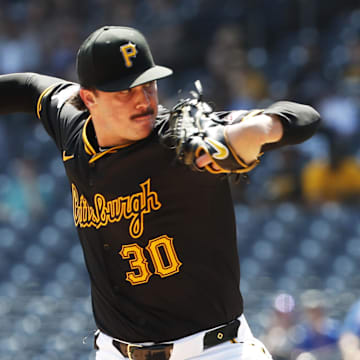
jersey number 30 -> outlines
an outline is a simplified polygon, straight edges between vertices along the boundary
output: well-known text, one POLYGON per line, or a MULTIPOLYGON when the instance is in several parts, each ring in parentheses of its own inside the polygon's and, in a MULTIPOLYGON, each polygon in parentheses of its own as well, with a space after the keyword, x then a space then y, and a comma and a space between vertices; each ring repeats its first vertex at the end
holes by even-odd
MULTIPOLYGON (((160 237, 150 240, 145 248, 150 255, 154 268, 154 273, 163 278, 173 275, 179 272, 180 267, 182 264, 178 258, 173 245, 173 239, 165 235, 160 236, 160 237)), ((144 254, 144 249, 135 243, 133 244, 123 245, 121 250, 119 253, 123 259, 128 260, 131 269, 136 271, 130 271, 126 273, 126 280, 130 282, 133 285, 137 285, 147 283, 153 274, 150 270, 148 262, 144 254)))

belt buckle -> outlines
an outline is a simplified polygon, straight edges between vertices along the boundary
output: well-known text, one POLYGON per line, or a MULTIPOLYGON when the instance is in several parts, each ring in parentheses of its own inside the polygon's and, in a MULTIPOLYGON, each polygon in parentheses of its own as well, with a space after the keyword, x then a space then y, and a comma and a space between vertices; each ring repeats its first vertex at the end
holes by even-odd
POLYGON ((130 344, 128 344, 127 347, 127 353, 129 360, 134 360, 134 357, 133 359, 132 354, 135 348, 142 348, 142 345, 130 344))

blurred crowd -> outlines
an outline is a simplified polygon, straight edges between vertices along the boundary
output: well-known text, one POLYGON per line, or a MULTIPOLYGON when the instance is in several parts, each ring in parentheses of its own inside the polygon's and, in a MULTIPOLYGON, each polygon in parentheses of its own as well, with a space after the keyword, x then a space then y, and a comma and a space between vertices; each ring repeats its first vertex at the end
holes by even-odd
MULTIPOLYGON (((285 202, 312 207, 329 202, 347 203, 359 211, 360 185, 360 8, 359 0, 291 0, 226 0, 220 1, 208 0, 0 0, 0 74, 28 71, 41 73, 76 81, 75 62, 77 49, 88 34, 101 25, 115 25, 134 26, 143 32, 148 39, 156 62, 174 69, 174 76, 160 81, 159 86, 160 101, 166 106, 171 107, 192 88, 194 80, 201 79, 206 97, 215 110, 262 108, 275 101, 286 99, 312 105, 320 112, 323 121, 320 130, 312 139, 301 145, 269 153, 263 156, 261 163, 245 180, 233 186, 234 197, 238 203, 253 206, 285 202)), ((46 221, 49 206, 56 206, 59 199, 63 200, 58 181, 63 185, 63 169, 55 148, 33 116, 18 114, 0 118, 0 223, 17 224, 22 221, 46 221)), ((303 314, 295 311, 294 298, 289 294, 281 294, 275 299, 272 312, 268 314, 262 338, 274 355, 275 360, 295 359, 300 360, 334 359, 359 360, 360 304, 355 304, 344 321, 334 320, 328 312, 326 294, 311 290, 302 297, 303 314)))
POLYGON ((331 309, 334 299, 329 299, 327 293, 314 289, 304 291, 300 299, 300 304, 296 304, 294 299, 290 294, 284 293, 277 295, 274 299, 273 306, 268 315, 263 318, 265 325, 265 330, 260 337, 267 345, 275 360, 348 360, 360 360, 360 300, 353 303, 343 322, 331 316, 331 309))
MULTIPOLYGON (((39 72, 76 81, 75 62, 77 49, 86 36, 96 28, 105 24, 129 25, 139 28, 148 38, 157 62, 174 68, 176 75, 161 82, 160 91, 162 104, 172 106, 193 87, 194 80, 200 79, 205 89, 205 97, 212 103, 215 110, 261 108, 277 100, 286 99, 311 104, 322 114, 323 123, 318 135, 301 146, 289 148, 264 157, 264 169, 253 172, 251 181, 258 190, 259 197, 252 196, 252 186, 234 188, 239 200, 252 202, 292 200, 313 204, 324 201, 358 201, 360 192, 359 143, 360 50, 360 8, 357 1, 312 1, 260 0, 248 1, 224 0, 220 7, 217 1, 193 0, 91 0, 87 1, 53 0, 0 0, 0 73, 27 71, 39 72), (263 182, 263 171, 271 175, 263 182)), ((8 124, 1 124, 1 158, 6 159, 9 152, 8 124)), ((20 156, 28 151, 17 148, 20 156)))
MULTIPOLYGON (((211 102, 215 110, 260 108, 278 100, 287 99, 312 105, 322 114, 323 123, 318 135, 301 146, 289 148, 264 157, 262 169, 251 173, 251 186, 234 186, 234 192, 238 200, 250 202, 291 200, 311 204, 327 201, 358 201, 360 192, 359 143, 360 49, 360 8, 357 1, 317 1, 257 0, 251 1, 223 0, 220 7, 217 1, 193 0, 92 0, 84 1, 56 0, 0 0, 0 73, 27 71, 39 72, 76 81, 75 62, 77 49, 86 36, 96 28, 106 24, 128 25, 139 28, 148 38, 157 62, 174 68, 176 74, 160 83, 161 102, 170 108, 191 89, 195 80, 200 79, 204 86, 206 99, 211 102), (254 196, 253 188, 257 189, 258 196, 254 196), (264 172, 269 175, 264 182, 264 172)), ((0 127, 1 149, 0 161, 6 161, 10 152, 22 157, 30 154, 23 146, 10 144, 12 125, 2 123, 0 127)))

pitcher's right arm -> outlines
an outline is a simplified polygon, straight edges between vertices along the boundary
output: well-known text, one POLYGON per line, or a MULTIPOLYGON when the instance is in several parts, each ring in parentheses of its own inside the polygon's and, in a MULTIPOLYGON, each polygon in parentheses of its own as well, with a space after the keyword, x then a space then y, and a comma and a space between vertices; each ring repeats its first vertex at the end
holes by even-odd
POLYGON ((0 114, 6 114, 19 112, 32 113, 36 116, 38 99, 45 90, 53 85, 62 81, 61 79, 44 75, 33 73, 13 73, 13 74, 0 75, 0 114))

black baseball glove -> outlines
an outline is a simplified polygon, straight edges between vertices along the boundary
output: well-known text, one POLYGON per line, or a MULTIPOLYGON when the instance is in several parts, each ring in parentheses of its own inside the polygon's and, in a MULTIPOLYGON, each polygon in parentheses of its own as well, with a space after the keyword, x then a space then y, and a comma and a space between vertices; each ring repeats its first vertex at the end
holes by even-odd
MULTIPOLYGON (((214 112, 208 103, 202 101, 202 88, 200 82, 196 80, 195 85, 197 92, 191 91, 192 98, 182 100, 171 109, 169 120, 161 126, 159 132, 160 140, 166 145, 176 150, 176 156, 179 161, 195 170, 200 171, 208 170, 211 173, 220 173, 237 174, 249 172, 260 162, 256 160, 250 164, 246 164, 236 153, 229 143, 225 130, 225 126, 232 124, 228 117, 222 117, 217 113, 214 112), (205 153, 209 154, 216 165, 216 168, 211 164, 207 165, 203 168, 199 168, 195 162, 198 157, 205 153)), ((244 111, 240 121, 244 119, 248 116, 254 116, 255 112, 244 111)), ((262 111, 256 111, 257 114, 262 111)))

